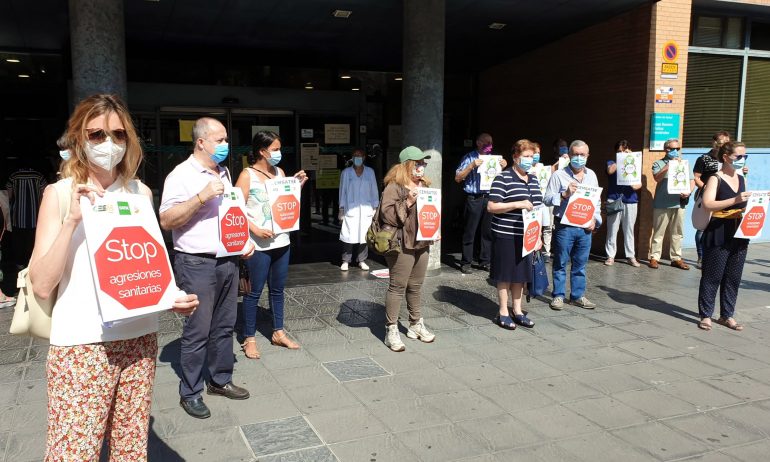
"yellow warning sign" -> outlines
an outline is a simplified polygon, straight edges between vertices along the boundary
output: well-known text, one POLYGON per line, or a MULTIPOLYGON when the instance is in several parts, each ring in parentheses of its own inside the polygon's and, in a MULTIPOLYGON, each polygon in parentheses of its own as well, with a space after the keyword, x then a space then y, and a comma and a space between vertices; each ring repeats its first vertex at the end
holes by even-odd
POLYGON ((678 64, 676 63, 662 63, 662 67, 661 72, 663 74, 678 74, 678 64))

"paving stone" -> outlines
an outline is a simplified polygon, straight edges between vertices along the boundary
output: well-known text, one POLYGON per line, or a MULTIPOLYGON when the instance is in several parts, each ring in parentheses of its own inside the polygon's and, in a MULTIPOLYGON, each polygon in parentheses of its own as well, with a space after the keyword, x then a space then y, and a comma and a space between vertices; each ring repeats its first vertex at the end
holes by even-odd
POLYGON ((619 348, 641 357, 649 360, 663 358, 668 358, 681 356, 684 354, 677 350, 656 344, 655 342, 647 340, 637 340, 622 343, 616 346, 619 348))
POLYGON ((320 446, 322 442, 303 417, 293 417, 285 419, 264 422, 240 426, 242 431, 254 454, 259 457, 284 452, 320 446))
POLYGON ((620 372, 628 374, 641 380, 649 385, 657 385, 679 381, 689 380, 688 376, 677 371, 664 367, 660 361, 651 361, 649 362, 643 362, 628 364, 613 366, 620 372))
POLYGON ((19 382, 9 382, 11 383, 0 384, 0 406, 8 406, 16 404, 16 399, 19 388, 19 382))
POLYGON ((17 432, 40 432, 45 433, 47 430, 47 406, 36 402, 24 403, 13 408, 7 414, 3 413, 3 424, 0 424, 0 431, 6 431, 1 428, 7 425, 7 430, 11 430, 17 432))
POLYGON ((407 346, 406 352, 393 352, 381 344, 377 346, 377 351, 369 356, 387 371, 393 374, 407 373, 417 371, 423 371, 436 369, 436 366, 424 356, 411 348, 411 344, 407 346))
POLYGON ((312 448, 261 457, 258 462, 337 462, 338 460, 330 450, 326 447, 322 446, 323 447, 312 448))
POLYGON ((26 360, 27 352, 27 348, 20 348, 18 349, 0 350, 0 365, 9 364, 13 364, 22 362, 26 360))
POLYGON ((695 405, 699 411, 703 411, 733 405, 742 402, 740 398, 715 388, 701 381, 697 381, 677 382, 658 386, 657 388, 665 393, 695 405))
POLYGON ((322 364, 338 381, 343 382, 386 376, 390 374, 378 364, 370 358, 364 357, 338 361, 328 362, 322 364))
POLYGON ((428 462, 432 461, 443 462, 449 460, 475 456, 487 452, 483 445, 473 439, 456 426, 452 425, 442 425, 437 427, 423 428, 406 432, 396 433, 396 437, 400 440, 422 461, 428 462))
POLYGON ((197 419, 190 416, 180 407, 159 410, 153 413, 154 421, 153 427, 160 438, 168 438, 183 435, 214 431, 227 427, 231 427, 235 425, 235 420, 227 408, 227 403, 228 399, 221 397, 212 397, 204 394, 204 401, 211 410, 211 417, 206 419, 197 419))
POLYGON ((314 384, 334 384, 338 383, 334 377, 329 374, 327 370, 320 365, 301 367, 273 371, 273 376, 280 385, 286 390, 304 387, 314 384))
POLYGON ((658 422, 650 422, 640 425, 611 431, 610 433, 643 452, 649 453, 660 460, 672 460, 700 454, 708 451, 701 442, 696 439, 675 430, 658 422))
POLYGON ((332 327, 328 327, 323 329, 297 332, 293 335, 297 341, 302 345, 310 345, 345 343, 346 338, 341 333, 332 327))
POLYGON ((47 403, 48 399, 47 384, 46 380, 25 381, 27 380, 20 382, 18 391, 17 400, 18 403, 23 403, 42 402, 47 403))
POLYGON ((520 358, 506 360, 494 361, 491 364, 505 372, 515 380, 526 381, 547 377, 561 376, 563 372, 532 357, 522 357, 520 358))
POLYGON ((36 431, 28 432, 16 431, 8 435, 5 456, 5 461, 37 461, 42 460, 45 454, 46 440, 46 432, 36 431))
POLYGON ((597 326, 580 331, 586 336, 595 340, 601 344, 616 344, 621 342, 640 339, 639 337, 631 333, 612 326, 600 325, 597 321, 597 326))
POLYGON ((307 418, 315 430, 324 442, 328 444, 359 439, 371 436, 387 433, 388 429, 372 414, 370 410, 362 405, 350 407, 311 414, 307 418))
POLYGON ((563 460, 586 462, 615 462, 619 461, 628 462, 645 462, 650 460, 650 455, 629 447, 624 442, 613 436, 606 433, 594 433, 556 442, 555 446, 567 453, 569 457, 563 460))
POLYGON ((484 387, 499 384, 510 383, 512 377, 500 369, 491 364, 484 363, 478 364, 469 364, 447 367, 443 370, 461 382, 472 388, 484 387))
POLYGON ((374 403, 399 399, 406 399, 415 398, 418 396, 404 381, 402 376, 389 376, 344 383, 344 386, 363 403, 367 405, 374 403))
POLYGON ((770 386, 751 379, 743 375, 737 374, 729 374, 725 375, 702 379, 702 381, 711 385, 723 391, 736 396, 742 399, 751 400, 758 400, 770 398, 770 386))
POLYGON ((638 389, 650 388, 649 385, 642 381, 621 371, 614 367, 609 368, 595 369, 587 371, 580 371, 568 373, 570 376, 587 385, 605 394, 611 394, 623 391, 638 389))
POLYGON ((515 447, 530 445, 542 441, 545 436, 533 431, 526 425, 509 414, 500 414, 493 416, 459 422, 456 425, 486 448, 493 452, 496 452, 515 447))
POLYGON ((384 402, 372 403, 367 405, 373 414, 392 431, 414 430, 415 429, 449 423, 451 422, 437 410, 426 403, 420 398, 406 400, 397 400, 384 402))
POLYGON ((770 435, 770 409, 763 407, 761 403, 750 403, 742 405, 730 407, 713 411, 711 415, 729 422, 735 422, 735 426, 742 426, 754 428, 766 435, 770 435))
POLYGON ((497 461, 502 462, 508 462, 512 461, 521 462, 541 462, 564 461, 571 461, 573 456, 554 444, 542 444, 540 445, 510 449, 498 452, 494 454, 497 461))
POLYGON ((651 420, 651 417, 617 400, 607 396, 599 396, 595 397, 563 404, 567 408, 595 423, 605 429, 609 429, 633 425, 643 423, 651 420))
POLYGON ((2 364, 0 367, 0 384, 10 383, 19 381, 23 378, 26 368, 24 364, 2 364))
POLYGON ((743 446, 728 448, 721 451, 722 454, 733 457, 737 460, 744 462, 754 462, 764 460, 767 458, 767 454, 770 453, 770 440, 767 439, 743 446))
POLYGON ((538 408, 556 404, 556 400, 542 393, 536 388, 531 385, 531 382, 524 383, 514 383, 498 385, 473 390, 486 397, 502 409, 514 414, 519 411, 538 408))
POLYGON ((308 414, 321 412, 344 407, 356 406, 360 404, 357 398, 344 386, 338 383, 312 385, 305 387, 295 388, 285 391, 288 395, 302 413, 308 414))
POLYGON ((686 374, 693 378, 699 378, 727 374, 726 370, 701 361, 693 357, 687 356, 680 357, 661 359, 655 363, 677 372, 686 374))
POLYGON ((300 415, 301 413, 297 406, 284 391, 279 391, 275 393, 262 394, 253 396, 247 400, 226 400, 224 404, 232 419, 235 425, 243 425, 292 417, 300 415))
POLYGON ((588 313, 584 314, 584 316, 604 324, 610 325, 625 324, 630 322, 634 319, 626 316, 621 313, 613 311, 597 311, 593 313, 588 313))
POLYGON ((411 388, 419 396, 438 393, 464 390, 470 388, 467 384, 460 382, 457 377, 451 375, 443 370, 435 369, 428 369, 415 372, 411 372, 401 375, 404 384, 411 388))
POLYGON ((422 397, 422 402, 436 409, 450 420, 454 422, 501 414, 501 410, 498 406, 483 396, 471 390, 464 390, 464 391, 441 393, 422 397))
POLYGON ((633 323, 616 325, 617 328, 643 338, 658 338, 664 336, 665 331, 662 331, 659 325, 649 322, 643 322, 645 321, 633 323))
POLYGON ((415 455, 397 438, 392 434, 384 434, 375 436, 331 445, 329 447, 341 462, 358 462, 363 461, 390 462, 400 462, 417 460, 415 455))
POLYGON ((213 432, 188 435, 166 439, 155 438, 151 436, 148 445, 148 460, 175 462, 206 462, 253 461, 254 457, 251 450, 246 444, 240 431, 237 427, 231 427, 213 432))
POLYGON ((621 364, 628 364, 642 361, 642 359, 638 356, 621 349, 616 345, 612 346, 602 346, 591 348, 581 350, 581 354, 587 358, 592 360, 604 366, 611 366, 621 364))
POLYGON ((569 409, 561 405, 552 405, 547 407, 519 412, 515 414, 516 419, 521 421, 532 430, 552 438, 563 438, 597 431, 601 428, 569 409))
POLYGON ((600 368, 602 364, 592 360, 582 354, 582 351, 568 351, 544 354, 536 356, 538 360, 544 363, 562 371, 567 372, 600 368))
POLYGON ((640 410, 657 419, 694 413, 699 410, 696 406, 685 401, 669 395, 657 389, 644 389, 617 393, 611 396, 627 405, 640 410))
POLYGON ((755 428, 742 425, 736 421, 716 418, 708 413, 704 414, 698 414, 667 420, 666 425, 676 428, 701 441, 706 445, 717 448, 721 448, 744 444, 760 440, 766 438, 763 434, 755 428))
POLYGON ((701 361, 732 372, 740 372, 749 370, 762 369, 767 367, 766 363, 752 359, 748 357, 728 350, 718 349, 712 349, 695 352, 692 356, 701 361))

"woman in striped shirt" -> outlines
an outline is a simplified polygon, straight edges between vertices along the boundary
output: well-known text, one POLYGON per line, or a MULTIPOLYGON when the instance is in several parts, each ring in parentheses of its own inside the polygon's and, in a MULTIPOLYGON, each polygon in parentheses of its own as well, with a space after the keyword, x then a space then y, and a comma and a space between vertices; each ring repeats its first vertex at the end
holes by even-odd
MULTIPOLYGON (((534 143, 525 139, 516 142, 513 147, 513 165, 497 176, 491 186, 487 210, 492 214, 493 250, 491 277, 497 284, 499 303, 499 313, 495 321, 501 327, 511 330, 515 329, 516 324, 526 327, 533 327, 534 323, 522 312, 521 303, 524 285, 532 279, 532 255, 522 256, 523 238, 523 221, 522 210, 531 211, 534 207, 542 205, 542 196, 537 178, 529 172, 532 166, 535 147, 534 143), (508 311, 508 293, 510 289, 514 316, 508 311)), ((539 237, 536 250, 543 245, 539 237)))

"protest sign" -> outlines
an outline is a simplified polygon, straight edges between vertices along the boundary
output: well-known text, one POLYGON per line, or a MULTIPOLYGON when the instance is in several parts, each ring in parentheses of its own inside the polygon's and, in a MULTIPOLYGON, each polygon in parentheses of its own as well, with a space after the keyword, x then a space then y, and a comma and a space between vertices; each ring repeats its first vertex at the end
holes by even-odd
POLYGON ((754 239, 761 237, 766 218, 768 207, 768 202, 770 202, 770 191, 753 191, 747 203, 746 211, 734 236, 735 238, 754 239))
POLYGON ((300 181, 293 177, 283 177, 265 180, 271 213, 272 231, 276 234, 299 230, 300 203, 301 185, 300 181))
POLYGON ((435 240, 440 238, 441 218, 441 190, 433 188, 418 188, 418 193, 416 205, 418 213, 418 230, 417 241, 435 240))
POLYGON ((603 188, 579 184, 575 192, 569 196, 569 200, 564 213, 561 219, 562 224, 585 228, 589 227, 594 216, 595 211, 600 207, 600 199, 603 188))
POLYGON ((242 255, 248 243, 249 237, 249 232, 247 216, 245 208, 245 203, 241 189, 236 187, 226 188, 221 198, 221 202, 218 210, 219 238, 216 256, 219 257, 237 255, 242 255))

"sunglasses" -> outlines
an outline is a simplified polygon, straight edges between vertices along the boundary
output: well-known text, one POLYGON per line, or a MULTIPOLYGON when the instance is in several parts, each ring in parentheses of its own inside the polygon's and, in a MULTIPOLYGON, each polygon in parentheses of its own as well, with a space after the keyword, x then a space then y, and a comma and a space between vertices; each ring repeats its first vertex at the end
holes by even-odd
POLYGON ((122 144, 127 141, 127 132, 123 129, 118 129, 110 131, 109 132, 102 129, 87 129, 87 136, 89 141, 93 143, 99 144, 105 142, 108 136, 115 142, 122 144))
POLYGON ((738 160, 745 159, 749 156, 747 155, 737 155, 732 159, 734 160, 738 160))

